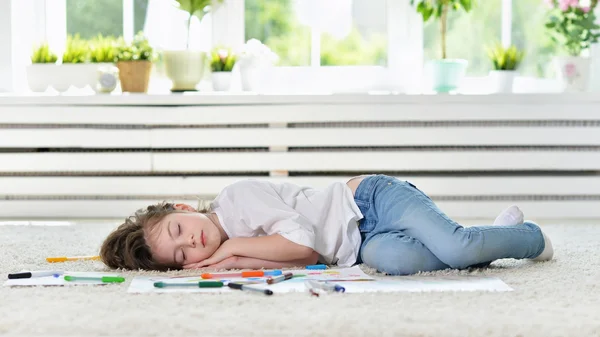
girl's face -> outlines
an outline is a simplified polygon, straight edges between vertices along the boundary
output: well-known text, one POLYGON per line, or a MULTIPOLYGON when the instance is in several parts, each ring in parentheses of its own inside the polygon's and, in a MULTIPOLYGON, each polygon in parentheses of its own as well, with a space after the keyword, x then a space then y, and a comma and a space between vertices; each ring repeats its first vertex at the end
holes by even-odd
POLYGON ((154 259, 161 264, 181 266, 202 261, 210 257, 219 247, 226 238, 217 225, 207 215, 195 212, 187 211, 172 213, 166 216, 153 227, 147 235, 147 241, 151 249, 154 259))

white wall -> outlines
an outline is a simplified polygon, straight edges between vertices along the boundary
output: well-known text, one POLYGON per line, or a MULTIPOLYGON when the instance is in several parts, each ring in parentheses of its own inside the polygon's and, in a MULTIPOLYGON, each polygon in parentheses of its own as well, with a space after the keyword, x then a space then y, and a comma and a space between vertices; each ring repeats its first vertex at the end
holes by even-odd
POLYGON ((11 9, 12 5, 12 0, 0 0, 0 92, 9 92, 13 90, 12 58, 13 60, 12 49, 11 19, 12 13, 11 9))

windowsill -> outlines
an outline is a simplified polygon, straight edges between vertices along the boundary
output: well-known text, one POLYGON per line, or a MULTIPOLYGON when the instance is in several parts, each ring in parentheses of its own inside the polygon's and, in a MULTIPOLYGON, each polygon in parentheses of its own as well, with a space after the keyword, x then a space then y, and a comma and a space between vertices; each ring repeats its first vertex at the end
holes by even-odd
POLYGON ((246 105, 269 104, 283 105, 302 104, 414 104, 424 105, 454 104, 535 105, 600 104, 600 96, 596 93, 539 93, 505 94, 408 94, 385 91, 373 91, 362 93, 343 93, 311 92, 259 94, 250 92, 201 92, 177 94, 136 94, 132 93, 118 94, 71 93, 13 94, 8 93, 0 94, 0 106, 23 105, 78 105, 82 106, 91 105, 131 105, 152 106, 156 105, 167 106, 220 105, 246 105))

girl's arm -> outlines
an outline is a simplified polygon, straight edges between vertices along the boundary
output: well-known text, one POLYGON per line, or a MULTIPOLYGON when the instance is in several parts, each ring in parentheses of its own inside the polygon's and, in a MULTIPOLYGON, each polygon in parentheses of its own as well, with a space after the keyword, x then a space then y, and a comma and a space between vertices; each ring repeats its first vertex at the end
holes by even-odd
POLYGON ((233 256, 240 256, 254 258, 263 260, 283 262, 296 261, 307 259, 311 257, 314 252, 312 248, 295 243, 278 234, 256 237, 244 237, 232 238, 224 242, 224 248, 233 256))
MULTIPOLYGON (((263 261, 276 262, 280 265, 284 265, 284 263, 296 263, 292 266, 297 266, 297 263, 301 262, 317 260, 319 255, 312 248, 295 243, 278 234, 259 237, 233 238, 226 240, 209 258, 199 262, 189 264, 182 266, 186 269, 195 269, 214 265, 218 266, 220 262, 235 256, 238 257, 250 258, 263 261)), ((314 264, 314 262, 304 264, 314 264)))
POLYGON ((312 265, 317 263, 319 255, 315 251, 310 257, 302 260, 289 261, 285 262, 279 261, 274 261, 245 257, 235 256, 223 261, 223 264, 218 264, 214 266, 218 269, 262 269, 260 268, 271 269, 289 268, 298 267, 304 267, 308 265, 312 265))

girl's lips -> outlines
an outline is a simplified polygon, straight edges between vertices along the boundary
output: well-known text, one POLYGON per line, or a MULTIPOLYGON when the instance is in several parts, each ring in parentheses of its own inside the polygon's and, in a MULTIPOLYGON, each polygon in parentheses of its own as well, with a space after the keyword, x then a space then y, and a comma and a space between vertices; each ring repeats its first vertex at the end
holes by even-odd
POLYGON ((203 230, 201 232, 201 241, 204 248, 205 246, 205 238, 203 230))

